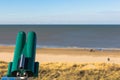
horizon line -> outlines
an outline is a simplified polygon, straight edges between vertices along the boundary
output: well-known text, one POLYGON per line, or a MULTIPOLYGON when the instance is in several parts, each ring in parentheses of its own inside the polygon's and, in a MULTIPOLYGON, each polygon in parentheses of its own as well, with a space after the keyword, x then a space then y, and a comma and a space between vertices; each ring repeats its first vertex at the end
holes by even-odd
POLYGON ((24 24, 20 23, 22 24, 0 24, 1 25, 120 25, 120 24, 24 24))

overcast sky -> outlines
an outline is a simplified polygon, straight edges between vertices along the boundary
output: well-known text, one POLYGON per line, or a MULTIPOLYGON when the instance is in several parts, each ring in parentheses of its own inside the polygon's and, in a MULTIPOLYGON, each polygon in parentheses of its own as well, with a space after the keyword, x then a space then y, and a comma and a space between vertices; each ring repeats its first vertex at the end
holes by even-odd
POLYGON ((0 0, 0 24, 120 24, 120 0, 0 0))

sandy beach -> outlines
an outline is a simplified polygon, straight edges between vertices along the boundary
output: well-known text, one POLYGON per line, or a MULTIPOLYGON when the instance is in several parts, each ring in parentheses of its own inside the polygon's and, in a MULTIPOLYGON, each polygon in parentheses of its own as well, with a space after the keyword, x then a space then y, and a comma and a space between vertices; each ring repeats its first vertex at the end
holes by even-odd
MULTIPOLYGON (((76 48, 38 48, 36 52, 36 61, 41 62, 39 63, 54 62, 61 62, 76 63, 86 63, 99 62, 120 63, 120 51, 118 50, 98 50, 92 49, 76 48), (109 62, 108 60, 109 57, 109 62)), ((0 61, 4 61, 8 62, 12 61, 14 52, 14 47, 10 46, 0 46, 0 61)))

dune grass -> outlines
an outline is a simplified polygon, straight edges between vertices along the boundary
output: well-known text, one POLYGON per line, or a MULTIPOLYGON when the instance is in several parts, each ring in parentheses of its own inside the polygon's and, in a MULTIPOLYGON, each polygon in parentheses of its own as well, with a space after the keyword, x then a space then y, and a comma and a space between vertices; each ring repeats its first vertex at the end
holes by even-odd
MULTIPOLYGON (((108 63, 78 63, 80 64, 76 63, 78 64, 70 63, 44 63, 40 65, 39 73, 39 77, 38 78, 34 78, 34 80, 120 80, 120 64, 108 63)), ((0 61, 0 77, 5 75, 7 70, 7 63, 5 62, 0 61)))
POLYGON ((2 61, 0 61, 0 78, 6 74, 7 70, 7 68, 8 64, 6 62, 2 61))

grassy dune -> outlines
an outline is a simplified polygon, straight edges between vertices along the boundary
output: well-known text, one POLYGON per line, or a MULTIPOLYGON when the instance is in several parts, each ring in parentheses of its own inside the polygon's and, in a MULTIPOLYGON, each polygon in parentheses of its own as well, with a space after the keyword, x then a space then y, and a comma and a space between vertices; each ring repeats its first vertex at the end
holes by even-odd
MULTIPOLYGON (((68 63, 45 63, 40 65, 39 77, 33 80, 120 80, 120 64, 108 63, 82 63, 80 64, 76 63, 78 64, 68 63)), ((1 77, 6 74, 7 68, 7 63, 5 62, 0 61, 0 77, 1 77)))
POLYGON ((58 63, 46 63, 48 64, 43 64, 39 67, 41 68, 40 75, 40 79, 43 80, 120 80, 120 65, 116 64, 106 63, 95 63, 79 64, 74 64, 58 63))
POLYGON ((0 61, 0 78, 6 74, 7 70, 7 66, 8 64, 6 62, 0 61))

